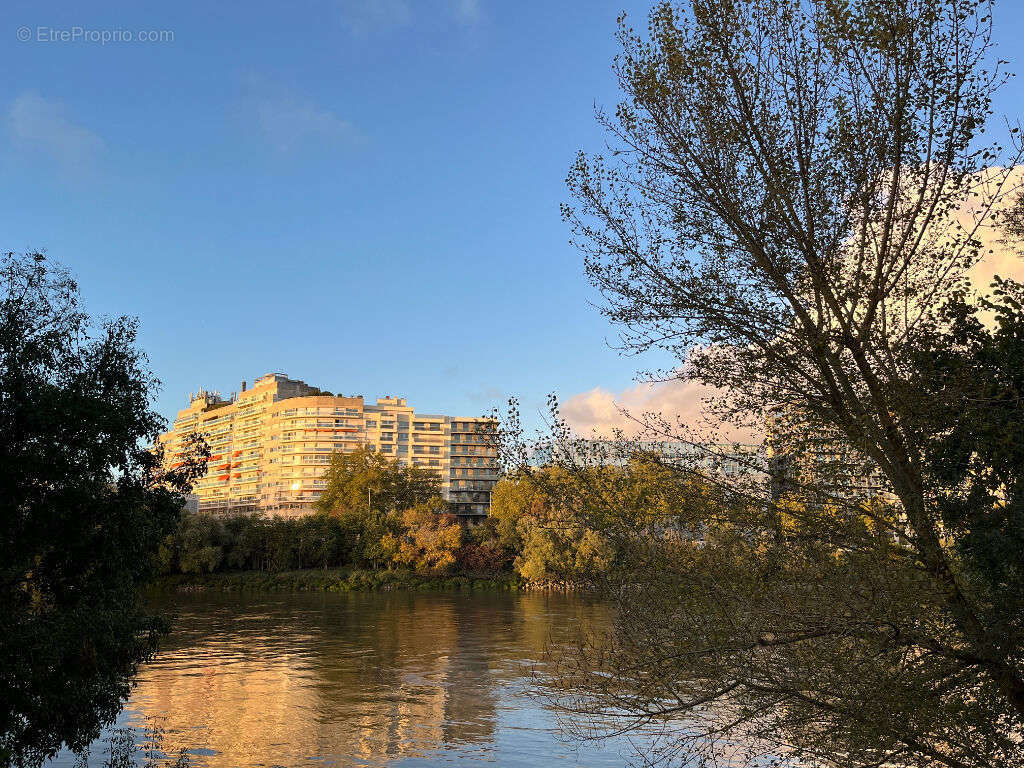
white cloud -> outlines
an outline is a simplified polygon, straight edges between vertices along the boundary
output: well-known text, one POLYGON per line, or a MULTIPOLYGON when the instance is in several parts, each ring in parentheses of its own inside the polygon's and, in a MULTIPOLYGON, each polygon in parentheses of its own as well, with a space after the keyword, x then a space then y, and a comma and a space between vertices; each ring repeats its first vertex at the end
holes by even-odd
POLYGON ((340 23, 351 32, 358 34, 365 34, 375 29, 409 25, 412 20, 412 10, 407 0, 339 0, 340 23))
POLYGON ((313 143, 321 146, 325 144, 351 143, 360 139, 352 123, 309 99, 291 91, 250 77, 247 83, 246 112, 255 122, 265 139, 279 151, 292 151, 313 143))
POLYGON ((626 436, 633 437, 643 434, 644 414, 657 414, 675 428, 673 432, 693 431, 689 438, 707 437, 717 441, 755 442, 761 439, 759 431, 724 425, 712 419, 709 412, 707 401, 718 393, 715 389, 691 380, 670 380, 656 383, 639 383, 619 392, 612 392, 601 387, 573 395, 561 404, 561 415, 572 428, 582 436, 596 435, 610 438, 614 430, 621 430, 626 436))
POLYGON ((20 95, 10 104, 6 116, 6 124, 12 142, 19 150, 39 152, 67 168, 81 167, 90 164, 104 148, 104 142, 97 134, 71 120, 63 104, 45 98, 35 93, 28 92, 20 95))
POLYGON ((465 26, 469 26, 478 22, 481 16, 481 10, 478 0, 450 0, 450 5, 451 11, 456 22, 465 26))
POLYGON ((473 390, 466 393, 467 398, 475 402, 484 404, 490 407, 497 407, 501 405, 507 400, 507 393, 502 389, 492 385, 482 384, 473 390))
MULTIPOLYGON (((413 3, 408 0, 338 0, 339 18, 343 27, 357 35, 365 35, 373 31, 384 29, 409 26, 420 11, 433 11, 439 7, 437 3, 428 3, 421 1, 413 3)), ((443 0, 440 10, 442 19, 449 19, 462 26, 467 27, 475 24, 481 20, 481 9, 479 0, 443 0)))

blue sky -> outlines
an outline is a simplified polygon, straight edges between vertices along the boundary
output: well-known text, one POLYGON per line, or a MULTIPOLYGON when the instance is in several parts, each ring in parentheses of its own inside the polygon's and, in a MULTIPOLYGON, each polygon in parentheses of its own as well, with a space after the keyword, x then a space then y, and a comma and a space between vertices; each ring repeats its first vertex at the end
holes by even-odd
MULTIPOLYGON (((599 387, 614 393, 629 389, 634 370, 665 361, 623 359, 604 342, 615 334, 590 303, 595 300, 557 208, 565 198, 563 178, 577 148, 600 149, 603 138, 593 119, 593 105, 616 102, 611 64, 616 14, 625 9, 642 24, 647 2, 497 2, 490 0, 318 0, 290 3, 7 2, 0 11, 5 76, 0 81, 0 230, 5 250, 44 249, 78 275, 89 312, 139 316, 142 344, 164 386, 156 405, 168 417, 183 405, 188 392, 203 386, 227 391, 274 369, 345 394, 404 395, 422 411, 478 415, 513 394, 535 409, 552 390, 564 398, 599 387), (77 27, 93 36, 112 31, 171 31, 173 42, 47 41, 77 27)), ((1024 11, 1005 0, 997 17, 1001 56, 1019 61, 1024 11)), ((997 110, 1017 115, 1021 86, 1005 90, 997 110)))

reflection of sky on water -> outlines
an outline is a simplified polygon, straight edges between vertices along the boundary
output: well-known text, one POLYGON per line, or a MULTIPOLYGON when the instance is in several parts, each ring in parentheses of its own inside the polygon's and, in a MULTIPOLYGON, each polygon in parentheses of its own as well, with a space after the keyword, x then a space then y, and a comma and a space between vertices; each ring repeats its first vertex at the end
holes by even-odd
MULTIPOLYGON (((146 666, 120 722, 142 729, 148 724, 164 728, 164 749, 189 748, 194 764, 218 768, 229 766, 428 766, 484 763, 535 768, 553 763, 605 766, 623 766, 631 753, 626 741, 578 746, 565 741, 557 734, 555 717, 530 690, 530 671, 550 639, 558 640, 584 623, 605 621, 603 611, 582 598, 547 595, 402 593, 379 594, 183 595, 160 607, 177 612, 174 632, 155 661, 146 666)), ((96 749, 90 764, 102 765, 101 749, 96 749)), ((55 766, 71 766, 67 754, 55 761, 55 766)))

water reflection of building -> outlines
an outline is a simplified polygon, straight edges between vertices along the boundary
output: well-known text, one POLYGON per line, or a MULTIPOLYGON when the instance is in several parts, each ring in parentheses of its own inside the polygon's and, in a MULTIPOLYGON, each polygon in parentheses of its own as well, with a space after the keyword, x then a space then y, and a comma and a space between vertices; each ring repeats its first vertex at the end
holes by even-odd
POLYGON ((366 600, 357 595, 330 610, 293 613, 285 603, 251 621, 215 627, 205 638, 167 651, 144 671, 131 703, 140 720, 153 719, 167 730, 168 745, 210 750, 213 754, 202 759, 206 765, 291 764, 318 755, 341 764, 357 761, 379 766, 397 758, 424 755, 455 745, 484 744, 493 739, 496 702, 490 670, 493 655, 486 638, 489 616, 475 615, 456 603, 439 599, 426 606, 424 596, 396 595, 366 600))

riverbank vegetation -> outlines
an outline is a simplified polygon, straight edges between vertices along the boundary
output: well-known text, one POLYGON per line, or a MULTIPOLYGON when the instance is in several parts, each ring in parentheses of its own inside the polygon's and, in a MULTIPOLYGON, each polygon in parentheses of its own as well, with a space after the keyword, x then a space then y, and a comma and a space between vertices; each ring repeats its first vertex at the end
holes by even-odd
MULTIPOLYGON (((243 515, 216 517, 200 514, 186 515, 160 545, 157 562, 165 585, 212 585, 280 589, 290 583, 301 589, 391 588, 402 583, 419 587, 431 581, 461 585, 477 580, 509 585, 584 585, 612 567, 617 553, 610 540, 571 511, 594 478, 581 477, 554 467, 503 478, 494 488, 491 515, 482 521, 461 521, 446 512, 435 478, 413 467, 404 467, 364 447, 349 454, 336 454, 326 475, 327 488, 314 515, 296 518, 243 515)), ((626 466, 589 469, 613 480, 620 504, 650 503, 656 495, 663 506, 671 494, 679 492, 670 473, 637 459, 626 466)))
POLYGON ((150 590, 150 594, 203 591, 220 592, 336 592, 405 590, 422 591, 519 591, 541 586, 545 588, 569 588, 568 585, 545 584, 533 585, 510 572, 491 574, 470 573, 426 574, 409 569, 395 568, 374 570, 346 568, 312 569, 276 572, 258 571, 226 571, 204 574, 172 574, 160 579, 150 590))

